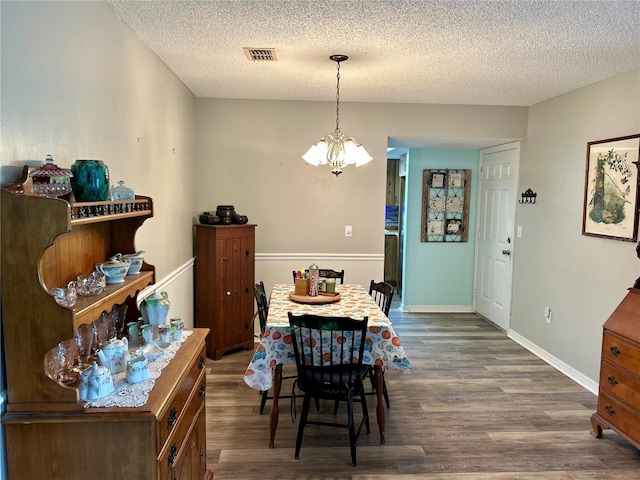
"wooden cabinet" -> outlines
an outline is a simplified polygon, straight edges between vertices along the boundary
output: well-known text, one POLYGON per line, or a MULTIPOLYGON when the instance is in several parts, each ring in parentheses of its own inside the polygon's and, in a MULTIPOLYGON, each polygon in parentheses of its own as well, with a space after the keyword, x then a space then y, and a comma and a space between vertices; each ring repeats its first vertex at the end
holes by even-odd
POLYGON ((632 288, 603 326, 603 335, 597 411, 591 418, 593 433, 597 438, 601 438, 603 429, 611 428, 639 449, 640 447, 640 290, 632 288))
POLYGON ((396 231, 395 233, 385 234, 384 281, 394 286, 398 285, 398 262, 399 258, 398 241, 398 234, 396 231))
POLYGON ((78 326, 92 323, 103 311, 110 312, 114 305, 128 304, 128 318, 135 319, 140 315, 135 302, 137 293, 155 281, 155 268, 145 262, 139 275, 127 276, 124 282, 108 286, 102 294, 80 298, 72 308, 60 307, 48 291, 50 287, 63 286, 80 274, 87 275, 113 254, 135 252, 134 238, 137 230, 154 212, 150 197, 136 196, 135 200, 73 204, 61 199, 49 199, 2 189, 1 195, 2 231, 2 319, 7 388, 7 411, 3 418, 9 477, 13 480, 42 478, 68 480, 93 478, 121 480, 125 478, 169 479, 183 457, 190 459, 189 475, 182 478, 199 479, 210 477, 205 464, 206 445, 203 434, 205 378, 205 330, 194 330, 156 380, 145 406, 133 408, 95 408, 80 400, 75 383, 62 384, 45 367, 45 355, 62 341, 73 339, 78 326))
POLYGON ((399 160, 393 159, 388 159, 387 162, 386 189, 386 205, 397 205, 400 203, 399 194, 399 160))
POLYGON ((254 345, 253 323, 254 313, 253 286, 255 282, 255 225, 196 225, 195 300, 195 323, 197 327, 209 328, 210 332, 206 342, 208 355, 215 360, 221 359, 224 353, 236 349, 243 348, 252 349, 254 345))

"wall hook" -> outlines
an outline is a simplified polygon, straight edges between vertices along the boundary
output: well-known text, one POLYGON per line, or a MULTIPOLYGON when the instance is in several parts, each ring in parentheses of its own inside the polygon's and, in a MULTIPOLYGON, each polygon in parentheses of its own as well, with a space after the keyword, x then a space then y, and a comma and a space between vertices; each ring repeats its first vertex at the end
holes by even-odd
POLYGON ((520 205, 521 204, 535 204, 536 202, 537 193, 533 192, 530 188, 521 194, 521 200, 519 200, 520 205))

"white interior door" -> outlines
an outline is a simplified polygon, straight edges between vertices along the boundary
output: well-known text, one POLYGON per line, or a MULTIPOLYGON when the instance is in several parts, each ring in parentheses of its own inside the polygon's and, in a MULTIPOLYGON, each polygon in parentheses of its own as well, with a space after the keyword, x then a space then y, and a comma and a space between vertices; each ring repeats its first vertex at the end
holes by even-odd
POLYGON ((514 236, 515 207, 519 158, 519 142, 481 150, 480 167, 478 226, 476 244, 475 289, 476 311, 503 329, 508 331, 509 327, 511 305, 512 255, 514 236))

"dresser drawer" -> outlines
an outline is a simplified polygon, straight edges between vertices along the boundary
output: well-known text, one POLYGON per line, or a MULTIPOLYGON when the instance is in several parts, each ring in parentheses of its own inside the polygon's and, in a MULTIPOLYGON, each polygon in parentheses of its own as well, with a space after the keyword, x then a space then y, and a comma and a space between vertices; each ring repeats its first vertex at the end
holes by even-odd
POLYGON ((640 442, 640 413, 637 409, 630 407, 622 401, 606 392, 601 389, 599 393, 597 410, 599 415, 617 429, 623 432, 636 442, 640 442))
POLYGON ((640 346, 631 343, 626 340, 605 330, 603 341, 602 359, 608 360, 630 371, 635 372, 640 371, 640 346))
POLYGON ((600 378, 600 389, 608 392, 632 405, 640 406, 640 377, 623 369, 608 361, 603 361, 601 365, 600 378))
POLYGON ((189 447, 186 445, 189 434, 196 424, 199 419, 204 419, 205 396, 206 382, 206 376, 203 374, 199 383, 188 403, 185 407, 185 414, 176 425, 174 433, 164 447, 158 458, 160 474, 160 480, 168 480, 172 478, 171 474, 171 470, 174 465, 183 454, 184 449, 189 447))
POLYGON ((185 404, 196 384, 204 367, 205 357, 205 349, 204 345, 191 367, 188 374, 182 381, 168 407, 164 412, 159 421, 158 452, 162 449, 166 441, 182 416, 185 408, 185 404))

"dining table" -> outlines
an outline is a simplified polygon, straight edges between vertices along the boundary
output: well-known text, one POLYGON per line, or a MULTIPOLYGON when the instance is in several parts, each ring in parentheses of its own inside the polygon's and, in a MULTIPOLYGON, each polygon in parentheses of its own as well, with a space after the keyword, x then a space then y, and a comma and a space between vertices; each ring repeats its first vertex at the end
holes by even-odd
POLYGON ((265 331, 244 374, 244 380, 247 385, 259 391, 266 391, 273 388, 273 397, 270 415, 270 434, 269 447, 274 448, 279 415, 278 401, 282 382, 282 366, 287 363, 296 363, 289 322, 288 312, 298 315, 306 313, 327 316, 345 316, 362 319, 368 316, 368 324, 366 340, 371 347, 364 350, 363 364, 372 365, 374 372, 374 387, 377 399, 376 413, 380 436, 380 443, 384 445, 385 417, 384 402, 382 393, 383 371, 388 368, 392 368, 407 372, 411 371, 411 365, 392 323, 361 284, 344 284, 336 286, 337 298, 330 298, 308 299, 310 303, 294 294, 294 284, 275 284, 272 289, 269 301, 269 310, 265 331))

